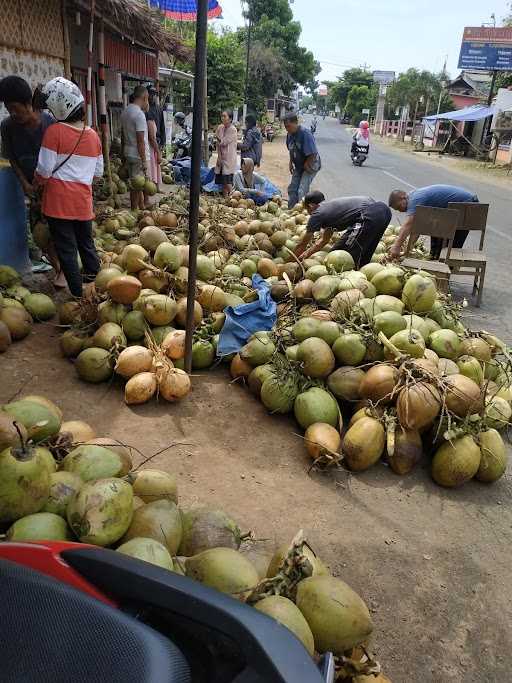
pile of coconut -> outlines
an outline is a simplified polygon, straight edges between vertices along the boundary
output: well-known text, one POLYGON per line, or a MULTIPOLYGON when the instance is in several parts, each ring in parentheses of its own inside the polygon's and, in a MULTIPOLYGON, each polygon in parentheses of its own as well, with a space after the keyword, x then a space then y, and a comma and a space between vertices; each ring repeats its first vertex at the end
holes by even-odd
POLYGON ((43 396, 29 395, 0 407, 0 521, 8 541, 75 541, 106 547, 181 574, 250 605, 289 628, 302 643, 312 657, 325 652, 336 654, 340 680, 363 681, 362 674, 380 674, 380 666, 365 653, 364 646, 373 629, 370 613, 362 598, 339 578, 333 576, 299 533, 293 541, 269 552, 251 541, 251 534, 242 534, 236 522, 221 509, 198 506, 185 510, 179 503, 177 482, 174 474, 156 469, 133 468, 130 449, 111 438, 97 438, 92 427, 81 421, 63 422, 62 411, 43 396))

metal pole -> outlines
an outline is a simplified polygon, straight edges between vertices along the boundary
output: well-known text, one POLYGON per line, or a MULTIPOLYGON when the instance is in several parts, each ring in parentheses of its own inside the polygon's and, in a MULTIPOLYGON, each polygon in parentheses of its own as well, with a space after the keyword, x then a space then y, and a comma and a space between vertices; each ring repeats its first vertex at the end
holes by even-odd
POLYGON ((71 67, 70 46, 69 24, 68 20, 67 9, 67 0, 62 0, 61 11, 63 26, 64 57, 64 74, 66 78, 70 80, 72 77, 71 67))
POLYGON ((203 161, 206 167, 208 166, 209 160, 209 152, 208 129, 208 98, 207 81, 208 83, 207 74, 207 68, 205 68, 204 87, 204 96, 203 119, 203 161))
POLYGON ((194 310, 196 283, 196 270, 198 239, 199 205, 201 183, 200 179, 201 159, 202 125, 206 68, 207 11, 208 7, 208 0, 198 0, 197 5, 195 60, 194 99, 192 138, 191 180, 190 189, 189 224, 189 255, 187 297, 186 339, 185 370, 190 374, 192 367, 192 348, 194 328, 194 310))
POLYGON ((248 10, 248 29, 247 38, 246 61, 245 83, 244 94, 243 117, 244 122, 247 114, 248 106, 248 95, 249 81, 250 59, 251 42, 252 30, 252 18, 250 0, 247 0, 248 10))
POLYGON ((91 13, 89 31, 89 35, 87 59, 88 68, 87 69, 87 124, 92 127, 93 124, 92 92, 92 68, 94 44, 94 27, 95 5, 95 0, 91 0, 91 13))
POLYGON ((497 73, 496 69, 495 71, 494 69, 492 73, 492 77, 489 94, 487 102, 487 106, 491 106, 494 94, 494 89, 496 81, 497 73))
POLYGON ((101 18, 100 27, 98 35, 98 103, 100 124, 103 155, 105 172, 109 181, 110 197, 112 194, 112 178, 109 153, 110 149, 110 141, 109 128, 107 116, 106 94, 105 73, 105 38, 103 17, 101 18))

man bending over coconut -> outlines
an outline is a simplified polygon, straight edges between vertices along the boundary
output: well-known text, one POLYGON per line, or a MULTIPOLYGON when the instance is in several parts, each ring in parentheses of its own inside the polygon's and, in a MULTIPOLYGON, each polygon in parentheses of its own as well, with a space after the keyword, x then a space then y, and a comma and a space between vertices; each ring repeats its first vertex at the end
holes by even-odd
POLYGON ((304 200, 305 207, 310 216, 307 226, 307 231, 295 250, 295 256, 302 260, 310 257, 315 253, 323 249, 330 241, 335 231, 345 231, 342 237, 335 244, 332 250, 344 250, 352 255, 357 269, 369 263, 383 235, 391 220, 391 211, 385 203, 376 201, 370 197, 360 196, 342 197, 327 201, 322 192, 314 191, 307 194, 304 200), (322 233, 320 239, 309 246, 318 230, 322 233))

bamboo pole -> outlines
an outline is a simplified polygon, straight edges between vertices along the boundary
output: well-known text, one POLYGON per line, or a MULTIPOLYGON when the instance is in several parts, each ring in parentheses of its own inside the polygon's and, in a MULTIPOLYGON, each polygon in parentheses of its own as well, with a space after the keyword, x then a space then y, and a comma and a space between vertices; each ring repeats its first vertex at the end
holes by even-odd
POLYGON ((185 370, 190 374, 192 367, 192 350, 194 327, 194 313, 196 282, 198 237, 199 205, 201 182, 200 174, 201 164, 201 146, 205 81, 206 73, 206 49, 208 0, 198 0, 198 5, 196 29, 194 103, 193 114, 192 143, 191 175, 189 217, 189 253, 187 297, 186 343, 185 370))
POLYGON ((87 108, 87 124, 92 127, 93 123, 92 91, 92 68, 93 60, 94 38, 94 29, 95 7, 95 0, 91 0, 91 6, 90 13, 91 11, 89 30, 89 37, 87 59, 88 68, 87 69, 87 92, 86 96, 87 108))
POLYGON ((104 23, 101 19, 98 37, 98 97, 100 128, 104 162, 104 166, 109 183, 109 195, 112 195, 112 177, 109 152, 110 152, 110 143, 109 128, 107 114, 105 74, 105 42, 104 23))
POLYGON ((62 0, 61 7, 61 12, 63 28, 64 59, 64 74, 67 79, 72 79, 71 64, 70 45, 69 26, 67 10, 67 0, 62 0))

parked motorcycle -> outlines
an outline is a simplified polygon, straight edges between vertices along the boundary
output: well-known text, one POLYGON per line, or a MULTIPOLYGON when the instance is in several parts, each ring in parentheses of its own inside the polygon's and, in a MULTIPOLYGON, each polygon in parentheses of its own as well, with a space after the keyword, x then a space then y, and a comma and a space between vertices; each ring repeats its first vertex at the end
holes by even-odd
POLYGON ((368 157, 368 153, 369 149, 367 146, 363 146, 355 145, 351 150, 350 156, 353 164, 361 167, 368 157))
POLYGON ((179 574, 111 550, 76 543, 42 542, 8 542, 0 544, 0 597, 2 604, 0 635, 2 659, 2 680, 8 683, 59 681, 86 683, 93 681, 152 683, 334 683, 334 661, 332 655, 324 656, 318 667, 300 642, 287 628, 251 607, 179 574))

